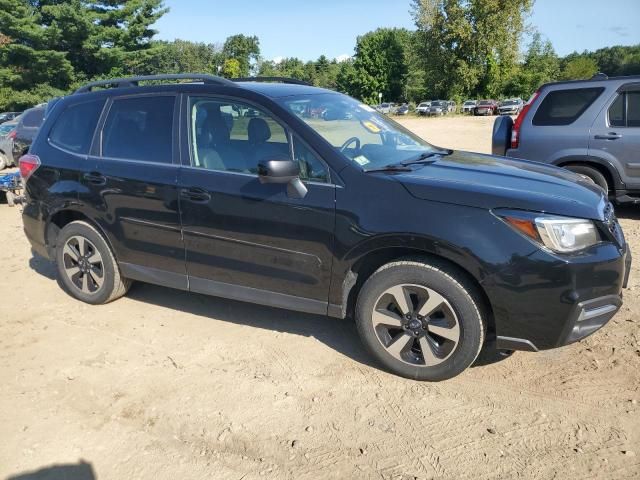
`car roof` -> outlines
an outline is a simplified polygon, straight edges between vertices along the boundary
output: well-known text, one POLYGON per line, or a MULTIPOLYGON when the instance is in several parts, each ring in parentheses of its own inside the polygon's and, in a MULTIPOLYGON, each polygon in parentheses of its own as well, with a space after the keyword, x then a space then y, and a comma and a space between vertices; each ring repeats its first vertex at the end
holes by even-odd
POLYGON ((623 76, 613 77, 606 77, 606 75, 596 74, 591 79, 571 80, 546 83, 540 86, 540 90, 548 87, 563 86, 585 86, 600 85, 600 86, 613 83, 640 82, 640 75, 623 76))

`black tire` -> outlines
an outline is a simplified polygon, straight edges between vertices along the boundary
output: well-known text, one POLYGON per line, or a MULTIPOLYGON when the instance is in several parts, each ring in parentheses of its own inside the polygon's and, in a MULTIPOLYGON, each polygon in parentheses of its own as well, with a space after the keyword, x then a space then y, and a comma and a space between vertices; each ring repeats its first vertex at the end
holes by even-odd
POLYGON ((600 187, 608 194, 610 193, 610 187, 605 176, 601 172, 595 168, 589 166, 583 165, 567 165, 565 168, 577 174, 583 175, 591 179, 594 183, 600 187))
POLYGON ((112 301, 126 294, 131 282, 121 276, 118 265, 112 252, 102 235, 91 225, 83 221, 75 221, 66 225, 60 232, 57 239, 56 252, 56 264, 59 283, 66 292, 75 298, 89 304, 104 304, 112 301), (97 251, 100 257, 101 267, 85 274, 80 271, 74 276, 67 275, 67 269, 71 270, 76 268, 81 269, 65 248, 68 242, 75 242, 77 238, 88 242, 90 252, 97 251), (88 274, 87 281, 94 289, 93 291, 84 291, 74 280, 84 286, 81 279, 88 274), (93 281, 94 277, 101 282, 97 287, 97 281, 93 281))
MULTIPOLYGON (((461 373, 475 361, 484 342, 486 330, 482 303, 477 289, 458 272, 446 264, 433 259, 412 258, 386 264, 369 277, 359 293, 356 306, 356 322, 359 334, 366 348, 383 366, 391 372, 404 377, 417 380, 438 381, 449 379, 461 373), (394 327, 396 333, 391 338, 390 343, 402 343, 395 340, 409 338, 410 345, 395 356, 390 352, 392 345, 383 346, 378 327, 389 328, 385 325, 374 326, 374 308, 376 313, 380 312, 380 302, 386 304, 386 296, 389 289, 404 288, 399 285, 410 287, 423 287, 428 291, 434 291, 447 302, 447 306, 457 318, 459 336, 457 342, 443 359, 432 357, 441 363, 427 364, 426 356, 422 354, 418 337, 411 339, 412 331, 399 330, 394 327), (416 359, 414 363, 401 359, 404 354, 416 359)), ((415 300, 415 310, 419 310, 418 300, 415 300)), ((405 317, 401 315, 397 317, 405 321, 405 317)))

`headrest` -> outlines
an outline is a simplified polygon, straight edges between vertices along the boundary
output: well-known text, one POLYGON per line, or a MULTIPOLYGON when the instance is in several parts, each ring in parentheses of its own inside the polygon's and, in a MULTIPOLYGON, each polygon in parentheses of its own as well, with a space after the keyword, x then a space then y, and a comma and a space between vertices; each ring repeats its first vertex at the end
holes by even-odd
POLYGON ((248 138, 251 143, 261 143, 265 142, 271 138, 271 131, 269 126, 265 120, 261 118, 252 118, 248 125, 248 138))

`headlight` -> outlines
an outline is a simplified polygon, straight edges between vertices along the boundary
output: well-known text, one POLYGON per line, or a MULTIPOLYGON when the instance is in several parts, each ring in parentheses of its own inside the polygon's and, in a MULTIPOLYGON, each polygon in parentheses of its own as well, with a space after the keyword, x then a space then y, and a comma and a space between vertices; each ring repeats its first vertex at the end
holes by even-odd
POLYGON ((601 241, 596 225, 590 220, 547 215, 540 215, 523 213, 522 215, 511 211, 500 216, 507 224, 537 243, 557 253, 569 253, 585 249, 601 241))

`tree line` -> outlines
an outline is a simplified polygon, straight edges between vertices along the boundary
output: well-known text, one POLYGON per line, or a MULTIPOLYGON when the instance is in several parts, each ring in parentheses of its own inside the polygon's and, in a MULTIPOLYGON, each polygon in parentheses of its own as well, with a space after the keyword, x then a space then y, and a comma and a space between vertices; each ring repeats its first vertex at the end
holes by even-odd
POLYGON ((313 84, 347 93, 368 103, 377 103, 380 92, 384 100, 416 102, 437 98, 449 99, 527 97, 541 84, 552 80, 589 78, 598 71, 613 75, 640 74, 640 46, 617 46, 559 57, 550 42, 526 25, 534 0, 411 0, 411 9, 416 29, 381 28, 358 37, 352 58, 342 61, 321 56, 315 61, 305 61, 292 57, 275 61, 262 59, 259 38, 238 33, 219 43, 201 43, 182 40, 168 41, 156 40, 155 22, 168 11, 161 0, 0 0, 0 111, 24 108, 69 92, 90 80, 132 75, 191 72, 211 73, 233 78, 253 75, 294 77, 313 84), (529 38, 528 44, 523 49, 522 38, 529 38))

